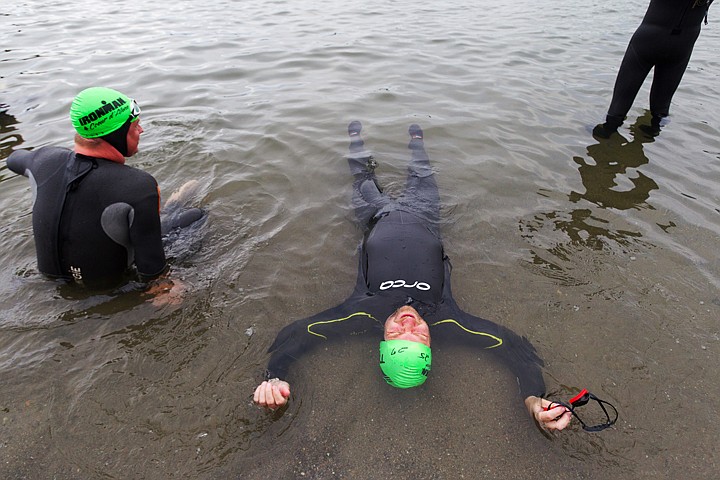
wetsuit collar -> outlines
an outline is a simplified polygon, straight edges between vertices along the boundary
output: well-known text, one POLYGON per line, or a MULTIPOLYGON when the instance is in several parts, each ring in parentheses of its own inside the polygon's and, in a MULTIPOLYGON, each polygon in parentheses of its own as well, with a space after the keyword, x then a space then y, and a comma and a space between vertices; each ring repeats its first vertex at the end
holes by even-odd
POLYGON ((116 163, 125 164, 126 158, 114 147, 109 143, 103 139, 100 139, 104 141, 90 147, 76 143, 74 151, 79 155, 92 158, 108 160, 116 163))

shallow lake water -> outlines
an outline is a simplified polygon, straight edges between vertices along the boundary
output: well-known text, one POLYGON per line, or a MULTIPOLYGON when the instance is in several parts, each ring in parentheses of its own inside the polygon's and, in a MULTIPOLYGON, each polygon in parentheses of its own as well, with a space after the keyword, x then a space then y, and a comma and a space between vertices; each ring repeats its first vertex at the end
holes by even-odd
POLYGON ((190 178, 200 181, 199 202, 211 215, 189 250, 175 255, 171 272, 189 287, 181 304, 156 307, 138 292, 91 294, 43 278, 36 270, 29 183, 0 164, 0 419, 0 478, 159 478, 613 478, 711 478, 717 475, 720 395, 720 257, 720 62, 715 55, 720 33, 713 8, 674 101, 669 124, 656 139, 643 136, 638 127, 649 122, 647 81, 618 136, 600 143, 589 132, 604 117, 621 57, 648 4, 647 0, 592 2, 462 2, 216 1, 181 0, 173 3, 10 0, 0 14, 0 159, 17 149, 73 144, 68 108, 77 91, 92 85, 111 86, 137 99, 143 109, 141 151, 128 162, 155 175, 166 197, 190 178), (345 160, 348 121, 363 120, 365 141, 379 163, 377 174, 389 192, 400 192, 407 160, 407 126, 419 122, 442 190, 444 246, 453 263, 453 288, 460 307, 526 335, 542 355, 549 396, 565 400, 584 387, 617 405, 621 417, 613 428, 589 435, 576 425, 560 434, 543 435, 527 415, 511 374, 476 352, 454 349, 435 350, 432 379, 413 391, 395 391, 384 385, 375 363, 376 345, 352 341, 320 350, 292 369, 293 397, 288 409, 272 414, 255 408, 250 398, 268 360, 266 350, 283 325, 338 304, 350 293, 356 276, 356 249, 361 237, 349 206, 351 180, 345 160))

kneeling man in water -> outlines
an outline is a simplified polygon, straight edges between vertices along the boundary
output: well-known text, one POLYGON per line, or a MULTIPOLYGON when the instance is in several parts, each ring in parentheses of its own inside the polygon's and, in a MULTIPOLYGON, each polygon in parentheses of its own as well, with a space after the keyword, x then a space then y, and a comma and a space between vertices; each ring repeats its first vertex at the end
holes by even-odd
MULTIPOLYGON (((166 205, 168 211, 161 222, 159 186, 152 175, 125 164, 126 158, 136 154, 143 129, 140 125, 140 109, 136 101, 113 89, 93 86, 80 92, 71 103, 70 118, 76 131, 74 150, 58 147, 43 147, 33 151, 19 150, 12 153, 7 160, 8 169, 29 178, 33 192, 33 229, 39 271, 51 277, 66 279, 89 287, 108 288, 128 280, 127 272, 132 271, 141 282, 150 282, 165 274, 167 267, 162 236, 204 219, 204 212, 196 208, 182 208, 180 198, 173 195, 166 205)), ((170 290, 173 284, 166 278, 164 284, 150 283, 148 292, 155 293, 170 290)))

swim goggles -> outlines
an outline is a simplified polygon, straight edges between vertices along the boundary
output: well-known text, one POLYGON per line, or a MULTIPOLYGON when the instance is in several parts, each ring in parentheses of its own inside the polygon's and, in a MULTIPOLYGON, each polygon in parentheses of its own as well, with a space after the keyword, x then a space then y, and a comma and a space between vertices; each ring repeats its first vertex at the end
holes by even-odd
POLYGON ((129 117, 130 122, 134 122, 139 116, 141 112, 141 110, 137 102, 133 99, 131 102, 131 105, 129 117))
POLYGON ((551 402, 544 410, 547 411, 560 406, 564 407, 568 411, 578 420, 585 431, 592 432, 599 432, 613 425, 617 421, 618 415, 617 409, 610 403, 597 397, 586 389, 581 389, 583 390, 567 402, 555 401, 551 402), (578 415, 575 410, 580 407, 588 404, 590 400, 596 401, 602 410, 606 417, 606 421, 602 423, 594 425, 587 425, 578 415), (613 417, 612 419, 606 405, 612 410, 613 417))

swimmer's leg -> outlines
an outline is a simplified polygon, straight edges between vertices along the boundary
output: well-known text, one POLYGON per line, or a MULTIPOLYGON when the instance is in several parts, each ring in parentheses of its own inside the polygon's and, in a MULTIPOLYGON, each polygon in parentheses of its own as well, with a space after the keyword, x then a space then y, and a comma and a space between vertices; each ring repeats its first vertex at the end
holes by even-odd
POLYGON ((692 50, 692 45, 689 51, 685 57, 679 61, 668 64, 659 64, 655 66, 652 84, 650 94, 650 110, 652 115, 650 127, 647 132, 655 136, 659 133, 662 119, 668 116, 671 102, 676 91, 679 86, 685 72, 691 56, 692 50))
POLYGON ((593 135, 603 138, 607 138, 621 126, 652 66, 650 62, 644 61, 636 49, 635 42, 631 40, 622 61, 613 90, 613 95, 605 123, 595 127, 593 135))
POLYGON ((376 165, 370 153, 364 149, 364 142, 361 136, 362 124, 358 121, 352 121, 348 126, 348 134, 350 138, 348 161, 351 173, 354 177, 352 203, 358 221, 361 226, 367 227, 378 210, 387 204, 389 200, 383 193, 376 179, 374 170, 376 165))
POLYGON ((374 176, 374 171, 376 164, 373 160, 372 154, 364 148, 364 141, 361 136, 362 124, 358 121, 352 121, 348 126, 348 133, 350 140, 348 161, 351 172, 354 176, 370 174, 374 176))
POLYGON ((439 220, 440 203, 437 182, 428 156, 424 147, 424 135, 422 130, 416 123, 409 127, 410 140, 408 147, 411 151, 411 158, 408 168, 405 197, 411 207, 431 223, 433 230, 437 227, 439 220))
POLYGON ((172 215, 165 215, 161 217, 161 233, 164 235, 177 228, 181 229, 187 227, 204 218, 207 212, 199 208, 194 207, 180 211, 179 211, 172 215))
POLYGON ((348 135, 350 139, 350 144, 349 149, 351 154, 359 152, 364 150, 364 141, 360 134, 362 130, 362 125, 360 121, 355 120, 348 123, 348 135))

